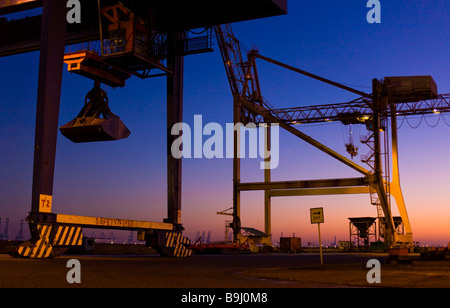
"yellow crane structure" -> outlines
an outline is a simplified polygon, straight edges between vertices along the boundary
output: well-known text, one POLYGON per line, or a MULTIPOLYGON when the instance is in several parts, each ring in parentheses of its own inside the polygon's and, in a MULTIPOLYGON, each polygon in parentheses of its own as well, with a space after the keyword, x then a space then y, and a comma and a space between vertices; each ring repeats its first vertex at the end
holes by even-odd
MULTIPOLYGON (((413 243, 413 234, 402 192, 400 182, 398 156, 397 117, 402 116, 423 115, 450 112, 450 94, 438 95, 436 84, 430 76, 387 77, 382 81, 376 79, 372 80, 372 93, 365 93, 264 56, 255 50, 248 51, 244 55, 239 41, 234 36, 232 28, 229 24, 214 27, 233 96, 233 124, 242 123, 268 124, 275 123, 285 130, 360 173, 362 177, 316 180, 282 181, 271 181, 270 169, 265 170, 264 182, 241 183, 241 162, 238 154, 234 156, 233 171, 233 211, 234 221, 240 221, 240 193, 246 191, 264 191, 265 215, 265 232, 270 242, 271 230, 271 198, 282 196, 357 194, 365 193, 370 194, 372 203, 379 207, 383 215, 381 223, 381 235, 389 248, 402 247, 411 247, 413 243), (274 107, 262 97, 256 62, 257 58, 314 79, 356 94, 358 98, 350 102, 343 103, 280 109, 274 107), (344 125, 355 124, 364 124, 370 134, 361 141, 370 148, 370 153, 361 159, 369 168, 356 163, 302 132, 294 124, 325 123, 332 121, 341 121, 344 125), (401 217, 402 229, 394 221, 391 209, 391 196, 395 199, 401 217), (390 135, 386 124, 389 119, 391 130, 390 135), (390 170, 389 159, 392 159, 392 174, 390 170)), ((239 223, 234 223, 234 241, 240 240, 239 223)), ((235 132, 235 155, 239 141, 235 132)), ((270 133, 266 137, 266 142, 270 144, 270 133)), ((357 153, 351 152, 352 158, 357 153)))

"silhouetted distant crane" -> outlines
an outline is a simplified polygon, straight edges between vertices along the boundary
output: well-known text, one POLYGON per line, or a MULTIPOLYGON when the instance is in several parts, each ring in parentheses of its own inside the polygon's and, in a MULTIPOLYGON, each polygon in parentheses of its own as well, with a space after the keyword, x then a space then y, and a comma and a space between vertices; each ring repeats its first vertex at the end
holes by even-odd
POLYGON ((130 231, 130 233, 127 241, 128 243, 132 243, 133 241, 133 231, 130 231))
POLYGON ((3 234, 1 234, 0 239, 3 240, 9 240, 8 230, 9 226, 9 218, 6 218, 5 223, 5 228, 3 234))
POLYGON ((24 221, 22 218, 20 222, 20 227, 19 232, 16 236, 15 240, 18 241, 23 241, 23 229, 24 221))

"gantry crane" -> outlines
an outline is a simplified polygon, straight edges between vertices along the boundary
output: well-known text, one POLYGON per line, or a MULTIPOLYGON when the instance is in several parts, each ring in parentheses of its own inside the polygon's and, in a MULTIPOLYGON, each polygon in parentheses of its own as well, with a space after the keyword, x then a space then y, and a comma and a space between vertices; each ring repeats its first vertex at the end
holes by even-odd
MULTIPOLYGON (((126 80, 132 75, 142 78, 165 76, 167 83, 167 142, 169 151, 175 137, 170 133, 172 126, 183 121, 183 96, 184 56, 211 51, 209 32, 190 38, 188 34, 197 29, 209 29, 215 25, 287 14, 287 0, 242 1, 238 0, 216 1, 212 7, 208 1, 176 1, 104 0, 100 1, 80 0, 82 23, 67 23, 67 1, 41 0, 0 0, 0 57, 40 50, 36 116, 33 179, 30 214, 27 218, 31 235, 31 239, 19 245, 16 252, 18 256, 29 258, 49 258, 57 255, 55 248, 82 245, 82 228, 91 228, 138 231, 138 239, 155 248, 162 255, 174 257, 185 257, 193 252, 187 248, 190 240, 184 236, 181 214, 182 161, 171 155, 167 155, 167 217, 160 222, 59 214, 52 203, 63 66, 63 60, 70 71, 114 87, 124 86, 126 80), (65 48, 76 44, 87 44, 97 42, 101 47, 100 53, 89 49, 65 54, 65 48), (42 14, 15 20, 2 16, 42 7, 42 14)), ((92 124, 90 135, 98 129, 106 130, 106 121, 95 125, 97 118, 89 121, 83 118, 68 125, 71 131, 81 135, 85 126, 92 124)), ((125 135, 114 130, 108 131, 106 136, 96 136, 95 141, 124 139, 125 135)), ((81 142, 93 141, 87 135, 74 141, 81 142)), ((112 128, 117 127, 110 121, 112 128)))
MULTIPOLYGON (((282 128, 360 173, 363 177, 335 179, 271 182, 269 169, 265 170, 264 182, 254 183, 240 183, 240 159, 236 152, 238 136, 235 132, 235 153, 233 167, 233 193, 234 239, 239 242, 240 208, 240 191, 263 190, 265 194, 265 233, 270 239, 271 229, 270 209, 271 205, 271 197, 284 196, 350 194, 369 193, 373 203, 380 207, 384 216, 382 235, 389 248, 400 247, 410 247, 413 243, 412 232, 400 184, 398 161, 397 136, 397 116, 406 116, 432 114, 450 112, 450 95, 437 95, 437 88, 430 76, 394 78, 385 78, 384 82, 374 79, 372 83, 372 93, 368 94, 266 57, 253 50, 243 54, 240 42, 235 38, 230 24, 215 26, 215 31, 233 96, 234 123, 277 124, 282 128), (360 97, 348 103, 321 105, 282 109, 275 109, 262 96, 256 62, 257 58, 328 84, 356 94, 360 97), (332 121, 341 121, 344 125, 353 124, 365 124, 369 132, 368 136, 361 141, 369 147, 371 151, 362 161, 368 165, 369 170, 347 158, 300 131, 295 124, 324 123, 332 121), (393 91, 391 82, 413 82, 418 79, 424 80, 430 84, 426 91, 412 91, 407 94, 393 91), (403 225, 400 231, 392 216, 391 207, 391 195, 395 199, 403 225), (389 137, 391 138, 392 156, 392 178, 389 169, 389 137), (391 136, 388 135, 386 122, 390 118, 391 136)), ((269 134, 266 134, 266 142, 270 144, 269 134)))

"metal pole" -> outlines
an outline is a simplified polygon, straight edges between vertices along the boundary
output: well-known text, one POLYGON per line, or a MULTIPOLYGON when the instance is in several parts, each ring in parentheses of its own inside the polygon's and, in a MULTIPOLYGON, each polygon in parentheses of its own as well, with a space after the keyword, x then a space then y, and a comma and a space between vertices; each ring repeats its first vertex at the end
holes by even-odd
POLYGON ((103 29, 101 19, 102 18, 101 13, 101 7, 100 0, 98 0, 97 3, 98 9, 98 13, 99 29, 100 41, 101 55, 104 55, 103 36, 103 29))
POLYGON ((35 138, 33 176, 32 198, 31 213, 39 213, 40 195, 46 195, 51 196, 53 193, 53 186, 55 162, 57 138, 63 63, 66 28, 67 23, 66 18, 67 10, 65 1, 43 0, 43 6, 39 68, 35 138))
POLYGON ((301 74, 306 76, 320 81, 334 86, 345 90, 359 95, 367 98, 371 98, 371 95, 338 83, 324 78, 308 72, 299 69, 283 63, 272 59, 261 55, 256 53, 253 55, 258 58, 262 59, 268 62, 282 67, 301 74))
POLYGON ((323 260, 322 249, 321 236, 320 227, 320 223, 316 224, 318 225, 319 243, 320 255, 321 265, 323 265, 323 260))

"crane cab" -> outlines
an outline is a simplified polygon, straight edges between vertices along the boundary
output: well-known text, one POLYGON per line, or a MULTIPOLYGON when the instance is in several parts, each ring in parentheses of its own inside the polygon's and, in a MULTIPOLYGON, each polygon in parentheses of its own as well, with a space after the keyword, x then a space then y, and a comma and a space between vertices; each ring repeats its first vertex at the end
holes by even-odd
POLYGON ((167 73, 171 73, 161 61, 166 55, 157 53, 163 49, 160 48, 164 41, 164 37, 152 32, 150 24, 137 16, 123 5, 120 1, 118 4, 102 8, 101 13, 109 22, 108 29, 106 36, 102 41, 102 59, 107 63, 141 78, 145 78, 145 72, 155 68, 159 69, 167 73))

